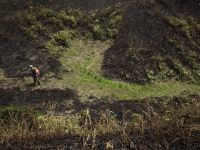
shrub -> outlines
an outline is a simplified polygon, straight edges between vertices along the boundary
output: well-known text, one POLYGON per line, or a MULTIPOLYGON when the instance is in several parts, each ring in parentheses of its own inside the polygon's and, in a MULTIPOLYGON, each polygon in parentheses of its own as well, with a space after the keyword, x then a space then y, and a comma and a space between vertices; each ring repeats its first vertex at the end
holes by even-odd
POLYGON ((51 40, 50 40, 45 43, 44 42, 44 46, 48 51, 51 55, 55 56, 59 56, 61 53, 63 51, 69 47, 74 33, 72 31, 66 30, 62 30, 64 31, 60 31, 56 33, 52 36, 51 35, 51 40))
POLYGON ((97 39, 101 40, 105 39, 105 33, 103 29, 101 28, 99 24, 93 24, 92 26, 92 30, 94 38, 97 39))
POLYGON ((40 8, 38 13, 37 16, 39 19, 45 19, 49 18, 54 17, 56 16, 55 12, 53 10, 49 8, 40 8))
POLYGON ((63 22, 56 17, 52 17, 47 19, 46 18, 45 23, 49 25, 50 24, 55 28, 63 28, 63 22))
POLYGON ((65 31, 60 31, 56 33, 53 37, 55 41, 58 45, 63 46, 69 47, 70 45, 71 40, 73 36, 73 33, 67 30, 63 30, 65 31))
POLYGON ((73 28, 77 26, 78 22, 79 21, 77 16, 74 15, 76 14, 71 13, 73 14, 68 14, 63 10, 59 12, 58 17, 61 21, 62 19, 63 24, 64 24, 73 28))

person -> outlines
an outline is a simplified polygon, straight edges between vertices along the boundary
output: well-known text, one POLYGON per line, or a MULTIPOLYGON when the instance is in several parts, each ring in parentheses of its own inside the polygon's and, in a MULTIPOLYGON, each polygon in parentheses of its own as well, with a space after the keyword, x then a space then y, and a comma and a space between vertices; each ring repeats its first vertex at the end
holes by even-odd
POLYGON ((33 65, 28 66, 30 67, 33 79, 33 81, 34 83, 32 84, 36 85, 36 84, 40 85, 40 81, 39 81, 38 77, 40 74, 40 73, 37 67, 33 67, 33 65))

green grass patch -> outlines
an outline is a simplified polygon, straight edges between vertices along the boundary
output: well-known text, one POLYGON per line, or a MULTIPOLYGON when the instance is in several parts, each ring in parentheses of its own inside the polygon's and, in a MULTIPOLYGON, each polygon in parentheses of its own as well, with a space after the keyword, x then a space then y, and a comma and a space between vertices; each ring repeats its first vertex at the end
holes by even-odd
POLYGON ((118 80, 113 80, 106 78, 102 75, 101 68, 103 60, 103 52, 109 48, 110 43, 106 42, 92 42, 80 40, 75 40, 77 41, 73 41, 72 46, 69 50, 64 53, 60 60, 65 70, 71 70, 70 72, 62 74, 63 80, 57 82, 61 82, 71 88, 78 90, 81 96, 85 96, 92 95, 99 97, 104 96, 110 96, 122 99, 144 98, 151 97, 168 96, 179 95, 183 93, 199 93, 200 87, 198 84, 194 84, 183 82, 178 82, 176 81, 155 83, 143 85, 126 83, 118 80))

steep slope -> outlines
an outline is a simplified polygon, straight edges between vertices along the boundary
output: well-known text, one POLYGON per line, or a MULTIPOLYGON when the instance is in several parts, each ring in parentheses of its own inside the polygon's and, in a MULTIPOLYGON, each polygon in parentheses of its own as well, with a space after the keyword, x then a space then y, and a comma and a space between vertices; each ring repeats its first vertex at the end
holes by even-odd
POLYGON ((20 27, 17 20, 16 19, 16 15, 20 12, 24 10, 29 6, 29 2, 21 0, 19 1, 0 1, 0 55, 0 68, 4 70, 6 76, 9 77, 22 77, 26 75, 26 71, 28 68, 29 64, 36 64, 42 68, 46 69, 49 68, 52 70, 54 70, 53 66, 50 64, 54 64, 59 66, 59 62, 55 59, 51 57, 52 56, 47 53, 43 53, 41 50, 41 46, 36 43, 31 38, 24 34, 23 30, 20 27), (45 64, 49 64, 50 65, 45 65, 45 64))
MULTIPOLYGON (((200 128, 200 84, 184 82, 170 82, 140 85, 107 78, 102 72, 102 63, 104 58, 104 71, 109 76, 128 81, 141 82, 159 79, 198 79, 199 41, 197 31, 199 31, 198 22, 198 5, 185 0, 174 1, 149 0, 149 1, 142 0, 129 3, 127 0, 123 3, 115 3, 122 0, 5 0, 0 0, 0 142, 0 149, 101 149, 198 149, 200 145, 198 141, 200 128), (183 75, 178 71, 165 77, 165 73, 159 74, 166 68, 157 68, 160 64, 167 68, 170 64, 167 58, 182 62, 186 57, 196 65, 196 70, 185 63, 183 75), (41 85, 33 86, 31 76, 23 78, 29 71, 29 64, 37 65, 42 72, 41 85), (162 51, 161 47, 165 42, 163 33, 170 39, 175 40, 175 44, 180 44, 181 40, 189 40, 188 44, 184 43, 179 52, 172 45, 169 50, 169 43, 162 51), (189 14, 193 14, 191 22, 184 17, 189 14), (127 5, 123 20, 124 3, 127 5), (133 66, 127 65, 135 62, 133 66), (187 74, 188 68, 191 73, 187 74), (138 72, 133 69, 138 68, 138 72), (180 12, 187 8, 184 12, 180 12)), ((168 71, 175 70, 173 66, 168 71)))
POLYGON ((183 1, 179 0, 156 0, 152 1, 148 0, 131 2, 129 6, 128 5, 123 20, 123 24, 117 39, 114 44, 105 54, 104 64, 103 68, 106 76, 122 79, 127 81, 143 83, 148 81, 176 79, 177 80, 193 80, 191 81, 199 80, 200 74, 200 4, 198 0, 191 1, 187 0, 183 1))
POLYGON ((42 71, 47 72, 47 70, 58 74, 61 65, 57 56, 53 55, 59 51, 66 50, 69 45, 69 41, 72 37, 71 33, 75 35, 79 34, 80 29, 85 36, 98 39, 111 38, 116 35, 116 27, 112 25, 106 20, 109 15, 115 17, 115 14, 112 14, 113 8, 118 1, 116 0, 107 1, 93 0, 75 1, 69 0, 65 1, 61 0, 57 1, 53 0, 46 1, 36 0, 30 1, 20 0, 6 1, 1 0, 0 3, 0 61, 0 67, 5 73, 6 77, 22 77, 26 75, 26 71, 28 68, 29 64, 36 64, 42 71), (109 8, 104 14, 101 9, 109 8), (108 28, 104 29, 104 24, 109 24, 108 28), (90 11, 95 12, 90 14, 90 11), (95 10, 98 9, 99 13, 95 10))

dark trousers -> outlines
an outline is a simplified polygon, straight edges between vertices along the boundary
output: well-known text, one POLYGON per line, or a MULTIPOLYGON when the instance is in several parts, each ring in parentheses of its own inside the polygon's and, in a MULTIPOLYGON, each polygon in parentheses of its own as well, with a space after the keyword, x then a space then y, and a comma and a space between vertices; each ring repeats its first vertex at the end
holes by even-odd
POLYGON ((35 82, 32 84, 36 84, 35 85, 37 84, 40 85, 40 81, 38 80, 38 76, 33 76, 33 80, 35 82))

